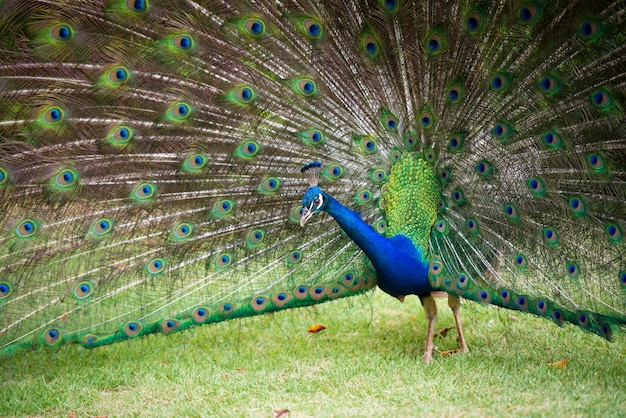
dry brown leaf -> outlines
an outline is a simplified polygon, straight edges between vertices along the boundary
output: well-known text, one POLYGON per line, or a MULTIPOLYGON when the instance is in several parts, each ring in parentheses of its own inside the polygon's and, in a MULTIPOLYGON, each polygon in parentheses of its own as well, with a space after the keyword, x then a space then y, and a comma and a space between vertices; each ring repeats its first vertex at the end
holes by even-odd
POLYGON ((284 409, 282 410, 274 410, 273 413, 273 418, 285 418, 289 416, 290 415, 290 411, 288 409, 284 409))
POLYGON ((323 325, 319 324, 315 324, 315 325, 310 326, 307 331, 307 332, 312 333, 317 333, 327 328, 323 325))
POLYGON ((551 367, 555 367, 558 369, 562 369, 567 364, 568 360, 566 359, 560 361, 547 363, 548 366, 551 367))
POLYGON ((454 328, 448 327, 437 331, 433 334, 435 336, 439 336, 443 338, 445 338, 447 335, 448 331, 452 330, 454 328))
POLYGON ((440 355, 444 356, 448 356, 452 354, 455 354, 460 352, 460 349, 453 349, 455 350, 439 351, 438 351, 440 355))

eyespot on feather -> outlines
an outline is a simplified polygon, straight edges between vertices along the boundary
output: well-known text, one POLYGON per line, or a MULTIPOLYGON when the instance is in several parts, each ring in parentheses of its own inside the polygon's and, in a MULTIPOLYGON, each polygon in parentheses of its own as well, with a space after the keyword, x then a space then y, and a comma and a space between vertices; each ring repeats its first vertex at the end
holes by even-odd
POLYGON ((491 132, 497 139, 504 143, 510 136, 513 132, 513 128, 507 122, 501 121, 494 126, 491 132))
POLYGON ((611 110, 614 106, 614 101, 612 96, 607 89, 601 88, 591 94, 590 99, 593 105, 599 110, 606 111, 611 110))
POLYGON ((9 179, 9 175, 8 170, 2 167, 0 167, 0 188, 4 186, 8 183, 9 179))
POLYGON ((173 48, 174 51, 181 53, 188 53, 192 51, 195 47, 195 41, 193 37, 189 34, 185 33, 179 33, 181 34, 176 34, 170 37, 169 43, 173 48))
POLYGON ((110 68, 105 74, 105 83, 107 87, 116 88, 121 86, 128 82, 130 78, 130 72, 126 67, 119 65, 110 68))
POLYGON ((360 189, 356 194, 354 200, 355 198, 355 203, 358 205, 363 205, 371 202, 372 200, 372 193, 370 190, 366 189, 360 189))
POLYGON ((140 322, 132 321, 127 323, 123 326, 122 331, 127 337, 132 337, 136 336, 140 334, 143 328, 140 322))
POLYGON ((423 108, 419 113, 417 118, 420 125, 424 130, 428 130, 432 128, 435 124, 435 119, 434 115, 430 109, 426 108, 423 108))
POLYGON ((328 288, 324 286, 313 286, 309 291, 309 296, 314 300, 320 300, 327 296, 328 296, 329 292, 328 288))
POLYGON ((557 131, 551 130, 541 135, 542 143, 549 148, 554 150, 562 148, 564 144, 561 136, 557 131))
POLYGON ((428 162, 433 163, 437 160, 438 156, 438 155, 437 151, 433 148, 428 148, 424 150, 424 157, 428 162))
POLYGON ((304 299, 308 297, 309 290, 308 286, 302 285, 298 286, 294 291, 295 298, 300 300, 304 299))
POLYGON ((468 34, 472 36, 480 33, 484 30, 485 22, 485 17, 483 13, 478 9, 473 8, 466 11, 464 16, 465 28, 468 34))
POLYGON ((41 111, 39 116, 39 120, 45 128, 46 127, 51 128, 60 125, 64 121, 65 117, 65 113, 60 107, 56 106, 48 106, 41 111))
POLYGON ((257 297, 253 297, 250 304, 253 311, 258 312, 262 312, 267 306, 268 299, 264 296, 255 296, 257 297))
POLYGON ((213 217, 219 218, 230 215, 232 214, 235 207, 235 201, 228 199, 223 199, 216 202, 213 207, 211 213, 213 217))
POLYGON ((520 6, 518 13, 518 16, 521 22, 526 23, 535 23, 540 19, 541 15, 541 8, 538 4, 534 3, 525 3, 520 6))
POLYGON ((449 137, 448 142, 448 151, 452 153, 458 153, 462 151, 462 149, 464 141, 464 135, 459 133, 456 133, 449 137))
POLYGON ((574 262, 569 262, 567 263, 566 264, 566 272, 570 279, 578 279, 580 275, 580 268, 578 264, 574 262))
POLYGON ((227 253, 223 253, 225 254, 218 255, 214 260, 214 265, 219 269, 224 269, 228 267, 232 264, 233 260, 232 256, 227 253))
POLYGON ((514 266, 518 268, 519 269, 523 270, 527 268, 527 261, 525 256, 519 253, 517 253, 513 255, 513 260, 514 266))
POLYGON ((194 153, 187 156, 184 160, 182 164, 182 170, 188 173, 197 174, 202 172, 207 167, 208 163, 208 157, 201 153, 194 153))
POLYGON ((418 142, 414 133, 410 132, 408 132, 404 135, 403 139, 404 145, 409 148, 413 148, 418 142))
POLYGON ((318 93, 318 89, 316 83, 312 78, 307 77, 298 78, 294 79, 292 83, 292 87, 295 92, 301 96, 305 98, 310 98, 314 96, 318 93))
POLYGON ((171 318, 161 321, 160 326, 161 331, 165 334, 168 334, 176 330, 180 324, 181 323, 177 320, 172 318, 171 318))
POLYGON ((144 14, 148 11, 149 7, 149 0, 125 0, 124 5, 127 11, 134 15, 139 16, 144 14))
POLYGON ((261 194, 268 195, 273 195, 279 192, 282 183, 281 180, 276 177, 271 176, 266 178, 262 180, 261 184, 259 185, 257 189, 261 194))
POLYGON ((176 101, 169 105, 166 113, 167 115, 167 120, 174 122, 182 122, 186 120, 191 116, 193 108, 188 104, 182 101, 176 101))
POLYGON ((449 86, 446 93, 446 99, 448 103, 453 104, 457 104, 462 102, 464 97, 464 90, 462 84, 457 82, 449 86))
POLYGON ((489 292, 485 290, 479 289, 476 292, 477 300, 485 304, 489 304, 491 301, 491 296, 489 292))
POLYGON ((445 51, 446 47, 446 39, 445 35, 442 30, 436 29, 432 29, 426 36, 424 40, 425 47, 427 55, 434 56, 439 54, 445 51))
POLYGON ((494 91, 500 92, 506 90, 510 82, 510 77, 508 73, 499 72, 495 74, 490 83, 490 89, 494 91))
POLYGON ((171 235, 175 242, 179 242, 183 241, 189 238, 193 233, 194 228, 192 224, 187 222, 180 222, 174 226, 173 231, 172 229, 171 235))
POLYGON ((71 41, 74 36, 74 31, 71 25, 64 23, 57 23, 48 30, 48 35, 52 42, 58 45, 62 45, 66 44, 71 41))
POLYGON ((299 137, 302 138, 305 143, 310 146, 316 147, 324 143, 326 139, 324 133, 320 130, 316 128, 312 128, 306 130, 299 133, 298 134, 299 137))
POLYGON ((509 203, 503 206, 503 210, 507 218, 510 222, 519 222, 520 220, 519 213, 515 205, 509 203))
POLYGON ((621 227, 618 223, 610 223, 606 224, 605 229, 609 242, 613 244, 617 244, 621 242, 623 237, 623 235, 621 227))
POLYGON ((308 17, 303 19, 301 23, 301 30, 304 35, 310 40, 318 40, 322 38, 324 33, 322 24, 316 19, 312 17, 308 17))
POLYGON ((540 197, 545 195, 546 194, 546 190, 545 185, 542 178, 538 177, 531 177, 527 182, 527 186, 529 190, 534 197, 540 197))
POLYGON ((600 39, 603 32, 603 24, 598 20, 591 17, 587 17, 581 24, 578 29, 578 34, 585 42, 592 43, 600 39))
POLYGON ((148 274, 152 276, 155 276, 160 274, 164 272, 166 268, 166 260, 163 258, 157 258, 150 260, 146 265, 145 269, 148 274))
POLYGON ((571 211, 573 215, 577 217, 584 216, 586 213, 586 204, 584 199, 580 196, 574 196, 569 198, 568 199, 568 207, 571 211))
POLYGON ((117 125, 110 130, 106 137, 106 142, 113 146, 120 147, 127 146, 132 140, 134 136, 134 130, 128 126, 124 125, 117 125))
POLYGON ((107 218, 100 218, 92 223, 90 227, 91 233, 98 237, 102 237, 110 234, 113 230, 114 220, 107 218))
POLYGON ((477 164, 475 168, 476 173, 481 177, 481 178, 486 179, 490 178, 493 174, 494 171, 493 166, 490 161, 489 161, 485 159, 481 159, 477 164))
POLYGON ((87 281, 82 281, 75 286, 73 293, 75 297, 79 300, 84 300, 90 297, 93 293, 94 287, 92 283, 87 281))
POLYGON ((199 323, 199 324, 203 323, 208 319, 209 315, 209 309, 204 307, 197 307, 192 311, 191 316, 194 322, 199 323))
POLYGON ((551 247, 556 247, 559 243, 559 236, 557 230, 553 228, 543 228, 543 234, 542 232, 543 239, 545 244, 551 247))
POLYGON ((75 188, 78 184, 80 176, 75 170, 68 168, 62 168, 55 173, 51 179, 50 186, 56 190, 63 191, 67 191, 75 188))
POLYGON ((259 17, 255 16, 246 18, 242 22, 242 29, 244 33, 256 39, 261 38, 266 35, 267 31, 267 26, 264 20, 259 17))
POLYGON ((282 307, 286 305, 291 299, 291 294, 284 292, 280 292, 273 295, 272 296, 272 303, 277 307, 282 307))
POLYGON ((371 34, 367 34, 363 36, 362 35, 361 44, 362 49, 370 59, 374 60, 378 58, 380 50, 380 44, 378 40, 371 34))
POLYGON ((454 202, 459 206, 466 205, 464 204, 468 203, 465 197, 465 195, 462 189, 458 188, 454 190, 453 190, 451 194, 451 197, 454 202))
POLYGON ((236 305, 229 303, 222 303, 218 308, 218 312, 223 316, 228 316, 234 312, 236 308, 236 305))
POLYGON ((287 257, 287 261, 289 265, 293 266, 301 263, 303 258, 303 256, 302 251, 295 250, 295 251, 290 252, 288 256, 287 257))
POLYGON ((546 75, 540 79, 539 83, 539 87, 542 92, 548 95, 552 95, 556 94, 559 90, 561 85, 560 81, 553 75, 546 75))
POLYGON ((250 139, 244 141, 239 145, 235 151, 236 156, 245 160, 251 160, 257 156, 261 150, 260 144, 256 141, 250 139))
POLYGON ((54 328, 50 328, 50 329, 45 330, 43 334, 43 340, 46 345, 51 346, 55 345, 60 342, 62 338, 62 334, 61 333, 58 329, 54 328))
POLYGON ((2 281, 4 282, 0 282, 0 300, 5 299, 6 299, 11 295, 12 291, 12 287, 10 283, 6 281, 2 281))
POLYGON ((96 335, 92 334, 88 334, 84 336, 83 336, 81 340, 82 345, 87 348, 95 347, 94 346, 94 344, 98 341, 98 337, 96 335))
POLYGON ((156 198, 157 194, 157 190, 155 185, 151 183, 147 182, 141 182, 136 185, 131 194, 131 197, 136 201, 140 203, 148 202, 156 198))
POLYGON ((344 174, 344 170, 343 167, 337 164, 330 164, 323 169, 321 173, 323 177, 324 177, 329 180, 337 180, 341 178, 344 174))
POLYGON ((22 220, 15 226, 14 231, 15 235, 20 238, 30 238, 34 236, 38 232, 39 224, 35 220, 27 218, 22 220))
POLYGON ((250 231, 247 236, 246 242, 246 246, 249 248, 253 248, 261 244, 262 244, 263 241, 265 237, 265 231, 262 229, 258 228, 250 231))

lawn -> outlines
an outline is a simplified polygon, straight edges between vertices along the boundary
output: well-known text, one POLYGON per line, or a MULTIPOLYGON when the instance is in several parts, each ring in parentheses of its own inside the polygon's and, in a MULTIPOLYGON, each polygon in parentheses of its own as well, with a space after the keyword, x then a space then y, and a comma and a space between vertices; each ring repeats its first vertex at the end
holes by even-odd
MULTIPOLYGON (((154 335, 90 350, 71 345, 56 352, 42 350, 0 360, 0 416, 143 416, 272 417, 276 411, 289 410, 283 417, 370 416, 381 417, 444 416, 626 416, 626 337, 619 332, 613 344, 571 326, 560 328, 545 319, 469 302, 463 304, 462 317, 470 353, 445 356, 437 354, 428 366, 421 362, 427 323, 417 297, 409 298, 402 304, 378 291, 363 296, 348 298, 309 308, 204 326, 166 336, 154 335), (308 326, 321 323, 328 328, 316 334, 307 333, 308 326), (567 360, 563 368, 551 364, 567 360)), ((439 327, 453 327, 453 319, 444 299, 439 299, 439 327)), ((456 348, 455 330, 435 341, 441 351, 456 348)))

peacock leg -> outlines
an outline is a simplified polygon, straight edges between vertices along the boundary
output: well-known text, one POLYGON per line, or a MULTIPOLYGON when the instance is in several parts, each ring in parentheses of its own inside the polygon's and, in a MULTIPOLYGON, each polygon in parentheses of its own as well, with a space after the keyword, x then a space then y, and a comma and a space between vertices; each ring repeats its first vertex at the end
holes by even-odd
POLYGON ((448 304, 451 309, 453 313, 458 335, 457 339, 460 345, 459 351, 467 353, 469 351, 464 338, 460 317, 460 307, 461 305, 459 297, 454 295, 448 294, 448 304))
POLYGON ((435 300, 431 294, 424 296, 419 296, 421 302, 428 320, 427 336, 426 341, 425 351, 423 357, 423 362, 426 363, 430 362, 432 358, 432 354, 434 347, 433 339, 434 337, 434 329, 437 319, 437 308, 435 300))

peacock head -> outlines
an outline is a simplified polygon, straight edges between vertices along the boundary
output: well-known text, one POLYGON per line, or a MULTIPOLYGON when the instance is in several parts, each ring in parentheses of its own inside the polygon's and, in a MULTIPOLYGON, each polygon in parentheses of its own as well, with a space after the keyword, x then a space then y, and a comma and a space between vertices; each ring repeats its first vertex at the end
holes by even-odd
POLYGON ((305 193, 302 200, 302 206, 303 208, 300 220, 300 225, 304 228, 305 223, 314 215, 324 210, 326 204, 328 200, 326 194, 318 187, 319 175, 322 166, 322 162, 312 162, 305 165, 301 168, 301 172, 306 175, 308 183, 311 186, 305 193))
POLYGON ((300 225, 304 228, 305 223, 314 215, 324 210, 327 203, 327 195, 317 186, 313 186, 306 191, 302 200, 302 204, 303 208, 300 220, 300 225))

